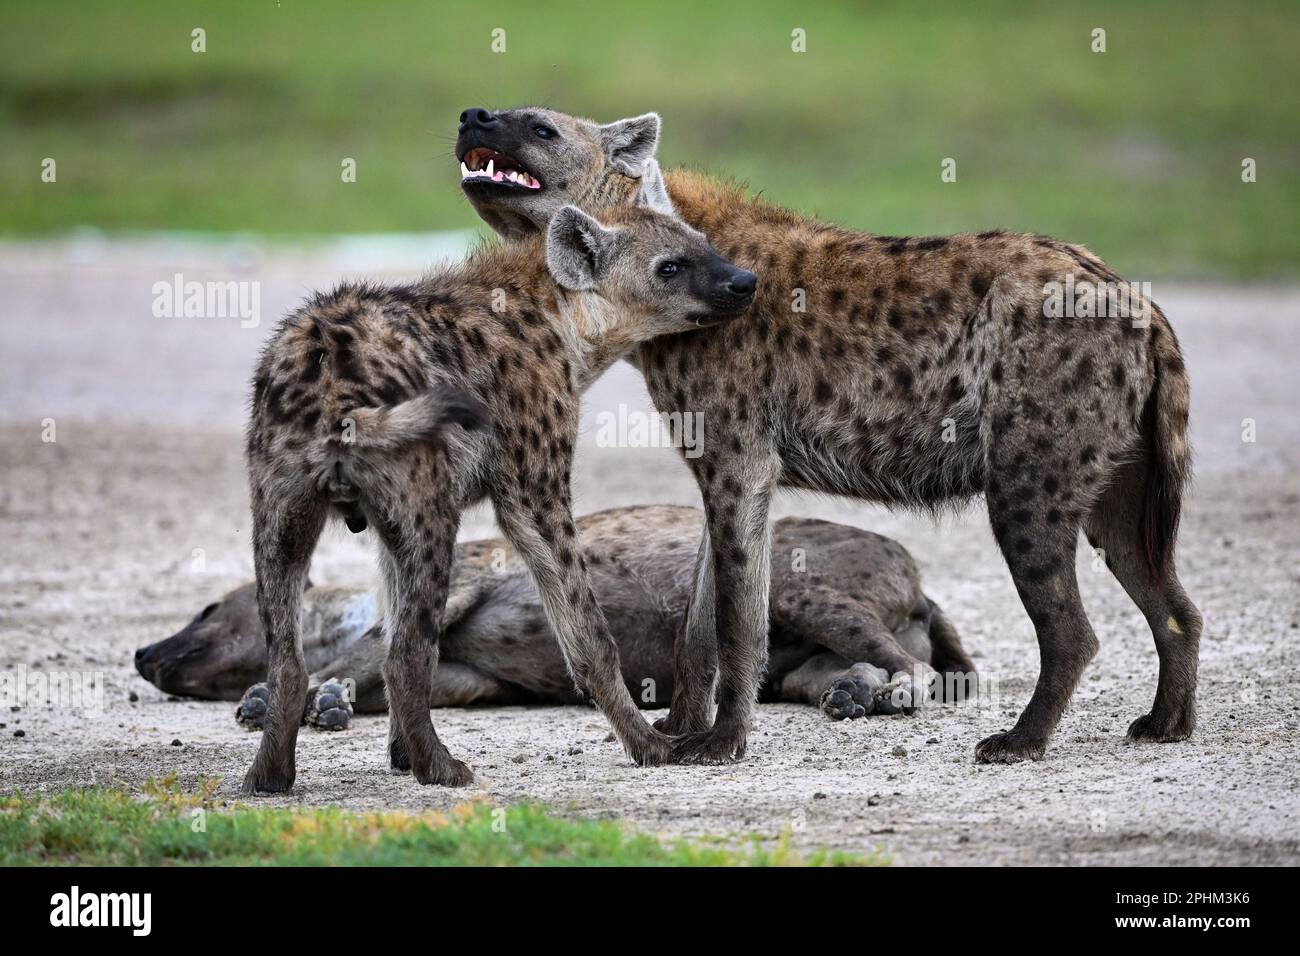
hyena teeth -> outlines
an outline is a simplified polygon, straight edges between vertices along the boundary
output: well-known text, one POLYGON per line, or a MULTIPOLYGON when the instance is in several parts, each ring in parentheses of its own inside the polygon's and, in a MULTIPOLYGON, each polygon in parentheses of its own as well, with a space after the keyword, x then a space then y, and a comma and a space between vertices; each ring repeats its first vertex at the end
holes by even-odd
POLYGON ((494 160, 489 159, 486 168, 486 175, 490 178, 494 178, 494 160))
POLYGON ((462 176, 462 178, 468 178, 471 176, 471 172, 466 164, 462 161, 460 165, 462 176))

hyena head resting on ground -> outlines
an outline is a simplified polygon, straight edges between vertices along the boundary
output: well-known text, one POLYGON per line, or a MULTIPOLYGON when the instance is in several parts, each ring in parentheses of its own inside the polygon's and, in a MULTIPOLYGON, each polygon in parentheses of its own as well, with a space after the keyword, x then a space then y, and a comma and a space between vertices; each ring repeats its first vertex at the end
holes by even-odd
POLYGON ((429 717, 428 694, 461 509, 485 497, 492 499, 500 526, 530 568, 575 684, 602 707, 627 751, 638 764, 665 761, 670 740, 641 719, 620 674, 618 656, 576 545, 569 482, 581 391, 606 368, 648 337, 721 322, 739 315, 752 301, 755 277, 723 261, 699 232, 652 208, 616 207, 593 218, 573 207, 556 212, 544 237, 478 250, 465 261, 407 286, 346 285, 315 297, 285 319, 267 341, 255 374, 247 442, 259 615, 268 638, 269 698, 265 737, 245 781, 245 791, 285 791, 294 780, 294 747, 308 684, 298 633, 301 597, 309 560, 326 519, 340 516, 354 532, 370 527, 377 535, 387 597, 385 682, 390 701, 390 763, 425 783, 466 784, 472 773, 440 744, 429 717))
MULTIPOLYGON (((688 463, 699 481, 708 518, 687 625, 682 632, 672 712, 660 728, 679 734, 673 759, 721 762, 742 755, 766 651, 768 502, 775 487, 786 486, 929 510, 984 494, 993 530, 1040 643, 1040 672, 1035 692, 1014 728, 981 741, 976 758, 989 763, 1039 759, 1098 643, 1080 601, 1074 564, 1080 529, 1143 613, 1155 637, 1160 669, 1154 706, 1128 728, 1139 741, 1182 740, 1192 733, 1201 618, 1177 580, 1174 550, 1184 487, 1190 476, 1188 377, 1176 337, 1162 311, 1088 250, 1044 236, 991 232, 927 238, 884 236, 842 229, 749 197, 744 190, 693 171, 668 172, 665 186, 678 215, 707 235, 724 256, 762 276, 753 309, 738 322, 691 337, 667 336, 641 346, 633 356, 660 411, 704 414, 713 440, 688 463), (1072 311, 1060 311, 1061 290, 1079 290, 1072 311), (710 729, 715 675, 720 676, 717 718, 710 729)), ((599 150, 586 150, 587 166, 550 181, 545 205, 526 191, 507 196, 494 185, 465 177, 462 186, 489 223, 508 204, 514 225, 539 219, 558 201, 586 204, 593 183, 602 202, 630 201, 639 188, 599 150)), ((567 128, 555 112, 526 108, 462 120, 457 157, 469 148, 529 149, 529 163, 560 155, 567 128), (555 134, 542 137, 532 128, 543 114, 555 134)))

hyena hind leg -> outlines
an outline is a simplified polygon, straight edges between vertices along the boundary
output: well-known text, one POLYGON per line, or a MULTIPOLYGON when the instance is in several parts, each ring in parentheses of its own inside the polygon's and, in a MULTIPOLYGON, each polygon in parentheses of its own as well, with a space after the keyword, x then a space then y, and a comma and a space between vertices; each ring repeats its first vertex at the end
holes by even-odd
POLYGON ((386 624, 388 645, 382 671, 390 713, 389 752, 391 768, 399 772, 411 771, 419 783, 461 787, 473 781, 471 768, 452 756, 437 736, 429 711, 433 675, 437 666, 440 625, 446 601, 458 516, 450 508, 438 513, 426 506, 421 520, 407 527, 389 528, 378 522, 384 547, 381 565, 390 600, 386 624))
POLYGON ((1075 564, 1078 528, 1066 509, 1057 507, 1052 499, 1042 497, 1010 503, 992 494, 988 504, 995 537, 1003 554, 1024 607, 1034 625, 1040 650, 1040 671, 1032 697, 1012 729, 986 738, 975 749, 979 763, 1008 763, 1041 758, 1085 668, 1099 646, 1080 599, 1075 564))
POLYGON ((884 681, 874 688, 875 700, 865 704, 867 713, 886 713, 909 712, 927 702, 934 676, 930 663, 912 656, 874 611, 846 593, 826 586, 809 585, 794 589, 784 589, 773 595, 772 618, 786 634, 820 645, 852 665, 861 665, 885 675, 884 681))
POLYGON ((1139 461, 1124 466, 1118 479, 1110 486, 1085 519, 1085 530, 1091 546, 1101 550, 1105 563, 1144 616, 1152 632, 1159 659, 1159 677, 1152 711, 1132 722, 1127 736, 1139 741, 1166 742, 1187 739, 1195 726, 1195 699, 1202 617, 1182 588, 1171 564, 1162 587, 1154 583, 1141 553, 1140 521, 1145 502, 1145 463, 1139 461))
POLYGON ((814 655, 782 677, 776 690, 777 699, 788 702, 812 704, 833 720, 857 719, 874 713, 882 690, 888 685, 889 675, 885 670, 864 662, 854 662, 831 652, 823 652, 814 655))
POLYGON ((255 759, 242 784, 245 794, 288 791, 295 780, 295 745, 306 698, 308 681, 299 628, 302 595, 310 559, 325 520, 327 504, 316 499, 312 489, 303 489, 297 501, 272 500, 264 485, 254 489, 253 518, 254 555, 257 580, 259 614, 268 645, 268 697, 265 728, 255 759))

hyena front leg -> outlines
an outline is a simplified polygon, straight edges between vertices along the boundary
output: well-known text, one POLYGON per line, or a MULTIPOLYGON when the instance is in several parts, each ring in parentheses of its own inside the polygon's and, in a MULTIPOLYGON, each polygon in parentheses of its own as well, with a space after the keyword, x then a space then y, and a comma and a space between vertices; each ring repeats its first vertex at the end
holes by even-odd
POLYGON ((429 712, 432 682, 438 659, 440 626, 446 605, 455 538, 459 522, 459 512, 449 501, 443 500, 428 503, 408 501, 396 510, 401 522, 378 519, 376 526, 384 546, 382 569, 389 596, 389 610, 385 625, 386 654, 382 670, 390 714, 389 745, 390 766, 397 772, 411 771, 419 783, 461 787, 473 781, 471 768, 452 756, 436 734, 429 712))
MULTIPOLYGON (((712 729, 676 738, 673 747, 674 760, 687 763, 723 763, 743 757, 758 689, 766 672, 771 553, 769 515, 770 498, 780 469, 775 455, 756 450, 750 458, 736 458, 710 470, 699 470, 714 563, 714 585, 719 683, 717 716, 712 729)), ((689 678, 677 672, 675 683, 689 678)))
POLYGON ((707 526, 703 530, 695 568, 695 578, 685 617, 675 636, 674 647, 674 687, 669 714, 654 723, 656 728, 670 735, 677 735, 703 732, 712 725, 715 681, 717 672, 716 595, 714 576, 714 560, 707 526))
POLYGON ((617 646, 595 597, 578 543, 570 505, 567 464, 551 462, 552 477, 535 473, 511 475, 506 486, 493 494, 497 516, 504 533, 527 564, 537 586, 547 616, 579 692, 592 694, 631 759, 639 765, 654 765, 669 761, 669 738, 658 732, 642 717, 622 677, 617 646))
POLYGON ((253 764, 241 785, 245 794, 286 792, 295 780, 295 744, 308 690, 308 678, 301 644, 300 625, 302 595, 312 553, 324 523, 327 505, 317 500, 311 487, 286 490, 283 482, 271 477, 259 483, 255 477, 253 491, 253 537, 259 613, 268 646, 268 699, 265 729, 253 764))

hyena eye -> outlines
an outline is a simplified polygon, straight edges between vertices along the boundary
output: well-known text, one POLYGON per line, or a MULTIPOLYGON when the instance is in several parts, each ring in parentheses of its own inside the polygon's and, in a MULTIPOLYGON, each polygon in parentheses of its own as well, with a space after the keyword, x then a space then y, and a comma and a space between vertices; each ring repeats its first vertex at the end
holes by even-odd
POLYGON ((217 603, 213 603, 206 606, 196 619, 198 621, 203 621, 213 613, 217 609, 218 605, 217 603))
POLYGON ((545 139, 549 139, 557 135, 557 131, 548 126, 542 125, 534 126, 534 133, 540 138, 545 139))
POLYGON ((679 264, 673 261, 665 261, 659 265, 657 271, 660 276, 667 277, 674 275, 679 271, 679 264))

